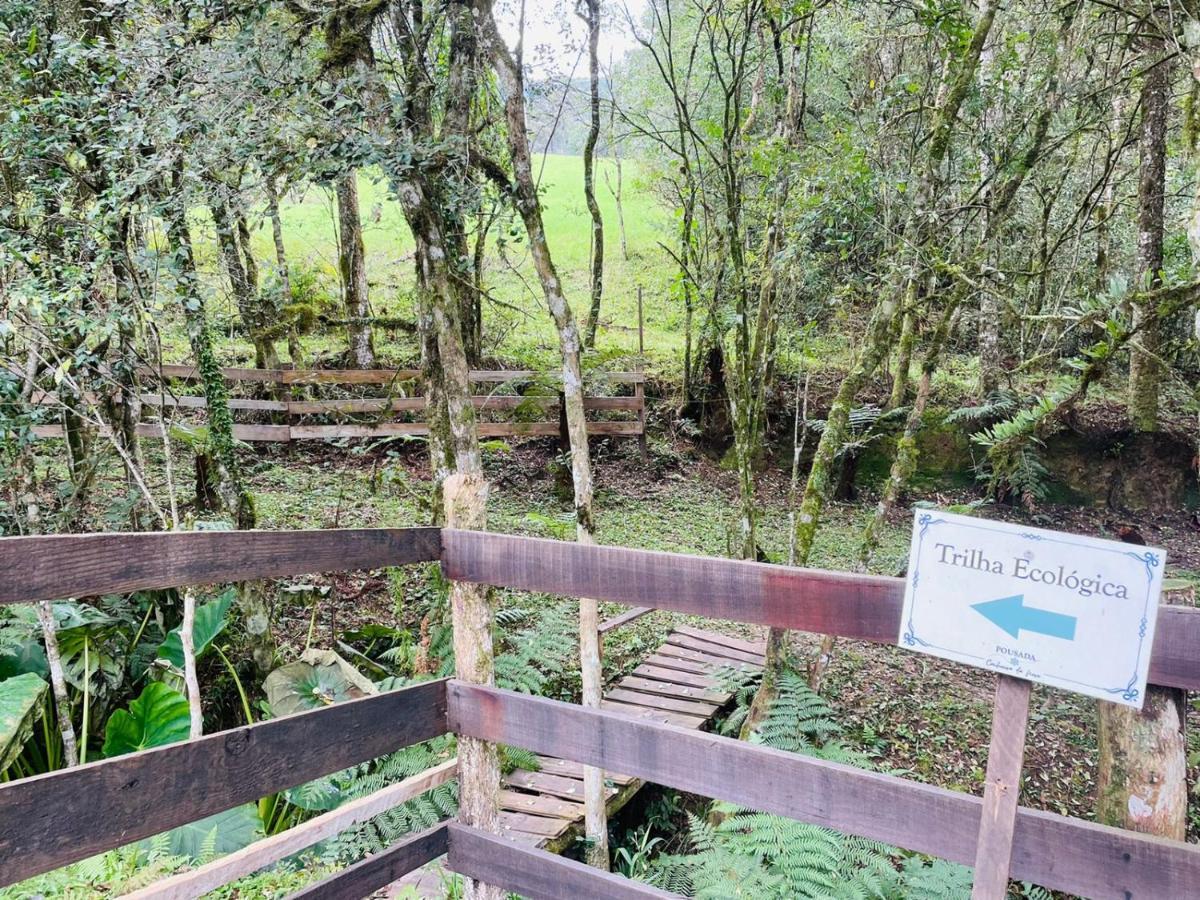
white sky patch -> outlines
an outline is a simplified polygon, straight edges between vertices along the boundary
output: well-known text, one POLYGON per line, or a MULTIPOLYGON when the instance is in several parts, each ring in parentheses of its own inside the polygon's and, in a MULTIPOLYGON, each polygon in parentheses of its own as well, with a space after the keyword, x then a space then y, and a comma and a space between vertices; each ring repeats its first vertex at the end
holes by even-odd
MULTIPOLYGON (((583 54, 586 49, 586 24, 576 15, 574 0, 525 0, 524 65, 534 78, 570 76, 573 70, 576 77, 586 77, 587 65, 583 54)), ((639 23, 649 0, 602 0, 602 20, 599 55, 602 72, 619 61, 625 53, 637 46, 626 24, 628 15, 639 23)), ((516 45, 521 7, 519 0, 499 0, 495 7, 495 15, 502 35, 511 47, 516 45)))

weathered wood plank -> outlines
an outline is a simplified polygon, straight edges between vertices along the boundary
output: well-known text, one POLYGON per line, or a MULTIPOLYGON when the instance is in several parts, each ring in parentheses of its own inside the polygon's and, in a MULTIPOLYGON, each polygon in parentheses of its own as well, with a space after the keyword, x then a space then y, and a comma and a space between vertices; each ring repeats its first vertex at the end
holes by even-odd
MULTIPOLYGON (((586 597, 739 621, 890 644, 895 644, 899 635, 904 579, 830 572, 735 560, 701 557, 482 532, 443 531, 443 565, 451 578, 566 596, 586 597)), ((1163 604, 1160 608, 1150 668, 1150 683, 1200 690, 1200 610, 1163 604)))
POLYGON ((539 850, 524 848, 490 834, 453 823, 450 827, 448 863, 451 870, 519 894, 532 900, 563 900, 567 898, 605 898, 609 900, 662 900, 676 896, 644 884, 539 850))
MULTIPOLYGON (((175 396, 170 394, 146 393, 139 398, 144 405, 154 407, 172 407, 202 409, 207 409, 207 398, 196 396, 175 396)), ((275 411, 288 412, 289 402, 283 401, 234 397, 228 399, 229 409, 237 410, 275 411)))
POLYGON ((628 676, 619 683, 621 687, 645 693, 651 693, 669 697, 677 697, 722 705, 730 699, 733 694, 723 691, 711 691, 691 686, 687 686, 653 679, 634 676, 628 676))
POLYGON ((545 772, 532 772, 525 770, 515 770, 504 778, 504 782, 512 786, 572 800, 583 800, 582 775, 563 775, 545 772))
POLYGON ((197 868, 184 871, 129 894, 122 894, 122 900, 191 900, 285 858, 333 836, 355 824, 363 822, 454 778, 457 772, 457 760, 453 758, 439 765, 311 819, 291 829, 258 841, 242 849, 218 858, 197 868))
POLYGON ((327 370, 283 370, 279 379, 281 383, 289 385, 320 384, 386 384, 394 382, 415 380, 421 377, 420 369, 399 370, 395 369, 329 369, 327 370))
MULTIPOLYGON (((539 755, 540 772, 550 774, 556 774, 577 779, 582 779, 582 764, 577 762, 539 755)), ((605 772, 605 778, 617 785, 624 785, 634 780, 633 776, 609 772, 605 772)))
POLYGON ((287 900, 359 900, 448 852, 448 824, 441 823, 425 831, 405 838, 382 852, 368 857, 290 896, 287 900))
POLYGON ((754 654, 761 660, 765 655, 766 641, 753 641, 731 636, 723 633, 705 630, 682 624, 675 626, 674 631, 686 635, 708 642, 738 649, 754 654))
MULTIPOLYGON (((495 689, 450 682, 450 718, 451 730, 484 739, 520 745, 536 752, 575 758, 586 764, 622 770, 652 782, 829 827, 969 865, 973 864, 983 801, 978 797, 727 738, 495 689)), ((1200 881, 1200 847, 1020 807, 1015 828, 1011 877, 1100 900, 1193 896, 1200 881)))
POLYGON ((756 667, 763 666, 764 655, 760 653, 749 652, 732 647, 721 645, 680 633, 673 633, 668 636, 668 643, 677 647, 694 650, 706 656, 746 663, 756 667))
POLYGON ((447 729, 445 681, 435 681, 138 753, 8 783, 0 786, 0 885, 6 885, 112 848, 124 845, 444 733, 447 729))
POLYGON ((977 843, 972 900, 1005 900, 1008 889, 1010 864, 1026 738, 1032 682, 1000 674, 997 679, 992 728, 979 833, 977 843))
MULTIPOLYGON (((730 656, 723 655, 716 649, 710 652, 680 645, 677 641, 694 641, 686 636, 669 636, 668 641, 658 649, 657 654, 672 657, 711 667, 712 671, 720 668, 741 669, 756 671, 762 668, 763 663, 761 659, 754 661, 750 659, 735 659, 730 656)), ((729 650, 728 653, 741 652, 729 650)), ((742 654, 749 658, 750 654, 742 654)))
POLYGON ((584 815, 584 806, 579 803, 573 803, 555 796, 502 789, 499 796, 501 809, 531 815, 572 820, 581 819, 584 815))
POLYGON ((538 835, 544 838, 555 838, 569 827, 571 821, 560 818, 553 818, 503 810, 499 814, 499 820, 501 831, 514 831, 538 835))
POLYGON ((648 664, 642 664, 635 669, 633 675, 704 689, 721 688, 720 683, 715 679, 710 677, 648 664))
POLYGON ((608 691, 605 695, 607 699, 635 705, 649 707, 708 718, 716 712, 719 707, 715 704, 667 697, 651 693, 644 693, 618 687, 608 691))
POLYGON ((731 661, 719 662, 715 660, 709 661, 701 661, 671 652, 682 648, 673 648, 668 645, 661 645, 655 653, 643 660, 643 664, 710 677, 722 669, 734 670, 740 668, 742 664, 731 661))
POLYGON ((622 715, 649 719, 686 728, 702 728, 706 721, 706 717, 688 715, 679 713, 674 713, 655 708, 613 701, 605 699, 601 701, 601 708, 622 715))
POLYGON ((0 603, 31 602, 202 583, 276 577, 319 572, 377 568, 438 559, 439 539, 437 528, 345 529, 292 531, 222 531, 98 534, 0 538, 0 603))
POLYGON ((615 629, 630 623, 653 611, 651 607, 634 607, 601 623, 598 627, 598 632, 603 635, 615 629))

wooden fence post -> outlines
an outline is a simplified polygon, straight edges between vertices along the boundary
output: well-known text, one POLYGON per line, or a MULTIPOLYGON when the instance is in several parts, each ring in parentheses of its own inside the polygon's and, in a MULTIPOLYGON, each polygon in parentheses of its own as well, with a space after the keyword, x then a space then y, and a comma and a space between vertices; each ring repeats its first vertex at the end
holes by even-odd
MULTIPOLYGON (((494 611, 487 586, 465 581, 452 581, 450 590, 456 677, 467 683, 495 686, 493 641, 494 611)), ((499 833, 500 768, 497 747, 494 743, 459 735, 457 747, 459 778, 459 820, 462 824, 495 834, 499 833)), ((449 474, 443 485, 446 527, 467 530, 484 530, 486 523, 487 482, 481 472, 449 474)), ((496 887, 468 879, 465 896, 469 900, 502 900, 504 892, 496 887)))
POLYGON ((979 832, 977 842, 972 900, 1003 900, 1006 896, 1027 729, 1031 682, 1000 674, 997 679, 991 738, 979 832))

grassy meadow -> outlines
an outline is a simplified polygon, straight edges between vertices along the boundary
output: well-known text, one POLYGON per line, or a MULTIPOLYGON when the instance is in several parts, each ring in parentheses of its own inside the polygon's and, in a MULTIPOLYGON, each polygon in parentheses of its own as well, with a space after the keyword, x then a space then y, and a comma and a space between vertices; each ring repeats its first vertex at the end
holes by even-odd
MULTIPOLYGON (((672 213, 659 202, 647 185, 644 172, 635 162, 623 161, 623 201, 628 259, 622 256, 616 203, 604 176, 615 186, 616 168, 612 159, 597 160, 597 190, 606 228, 605 289, 595 360, 620 366, 623 357, 637 353, 637 287, 644 287, 645 346, 655 368, 678 369, 683 343, 683 311, 669 302, 670 285, 675 269, 658 242, 673 241, 672 213)), ((493 302, 485 301, 485 355, 521 364, 551 365, 557 354, 557 341, 529 256, 519 221, 501 219, 492 228, 485 272, 486 286, 493 302)), ((373 311, 379 316, 412 319, 413 243, 401 211, 378 172, 361 172, 359 190, 373 311)), ((573 307, 582 322, 588 307, 591 221, 584 201, 582 157, 549 155, 539 160, 546 229, 556 264, 573 307)), ((293 269, 312 268, 322 289, 335 299, 341 295, 337 272, 336 202, 330 187, 309 184, 289 193, 281 207, 285 243, 293 269)), ((211 292, 211 308, 216 321, 229 321, 235 312, 207 222, 199 222, 197 255, 211 292)), ((389 361, 411 360, 417 353, 411 336, 378 332, 377 349, 389 361)), ((269 219, 253 223, 253 249, 265 275, 275 257, 269 219)), ((329 356, 342 351, 342 335, 335 330, 305 339, 307 353, 329 356)), ((228 353, 246 353, 244 342, 233 340, 227 344, 228 353)))

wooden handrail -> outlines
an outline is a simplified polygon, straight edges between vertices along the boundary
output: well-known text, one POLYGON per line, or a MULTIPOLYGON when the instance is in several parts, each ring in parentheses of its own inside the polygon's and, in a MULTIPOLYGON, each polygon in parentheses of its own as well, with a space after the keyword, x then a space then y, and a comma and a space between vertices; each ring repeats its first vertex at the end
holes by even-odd
MULTIPOLYGON (((904 591, 904 579, 844 573, 726 559, 595 545, 493 533, 442 529, 442 563, 448 578, 563 596, 588 597, 627 604, 894 645, 898 639, 904 591)), ((1161 604, 1149 672, 1149 683, 1193 690, 1200 689, 1200 610, 1161 604)))
MULTIPOLYGON (((979 797, 733 739, 504 690, 452 681, 448 688, 449 724, 454 733, 519 746, 536 752, 630 774, 658 784, 843 831, 968 865, 974 862, 982 805, 979 797)), ((1200 847, 1021 807, 1017 814, 1011 872, 1013 878, 1093 898, 1191 897, 1200 881, 1200 847)))
POLYGON ((447 732, 445 680, 422 683, 407 688, 149 750, 0 785, 0 885, 7 885, 257 799, 447 732))
POLYGON ((287 830, 261 840, 195 868, 186 870, 131 893, 122 895, 122 900, 193 900, 224 885, 284 859, 331 837, 352 826, 381 814, 456 777, 457 758, 452 759, 308 820, 287 830))
POLYGON ((448 823, 441 823, 422 832, 406 837, 379 853, 367 857, 341 871, 336 873, 289 896, 288 900, 358 900, 396 881, 406 874, 446 853, 448 849, 448 823))
POLYGON ((678 895, 541 850, 522 846, 498 836, 453 822, 448 825, 449 848, 447 864, 452 871, 516 893, 530 900, 560 900, 565 897, 602 898, 609 900, 668 900, 678 895))
POLYGON ((438 528, 263 531, 217 531, 95 534, 0 538, 0 603, 28 602, 196 584, 392 566, 439 559, 440 548, 438 528))

